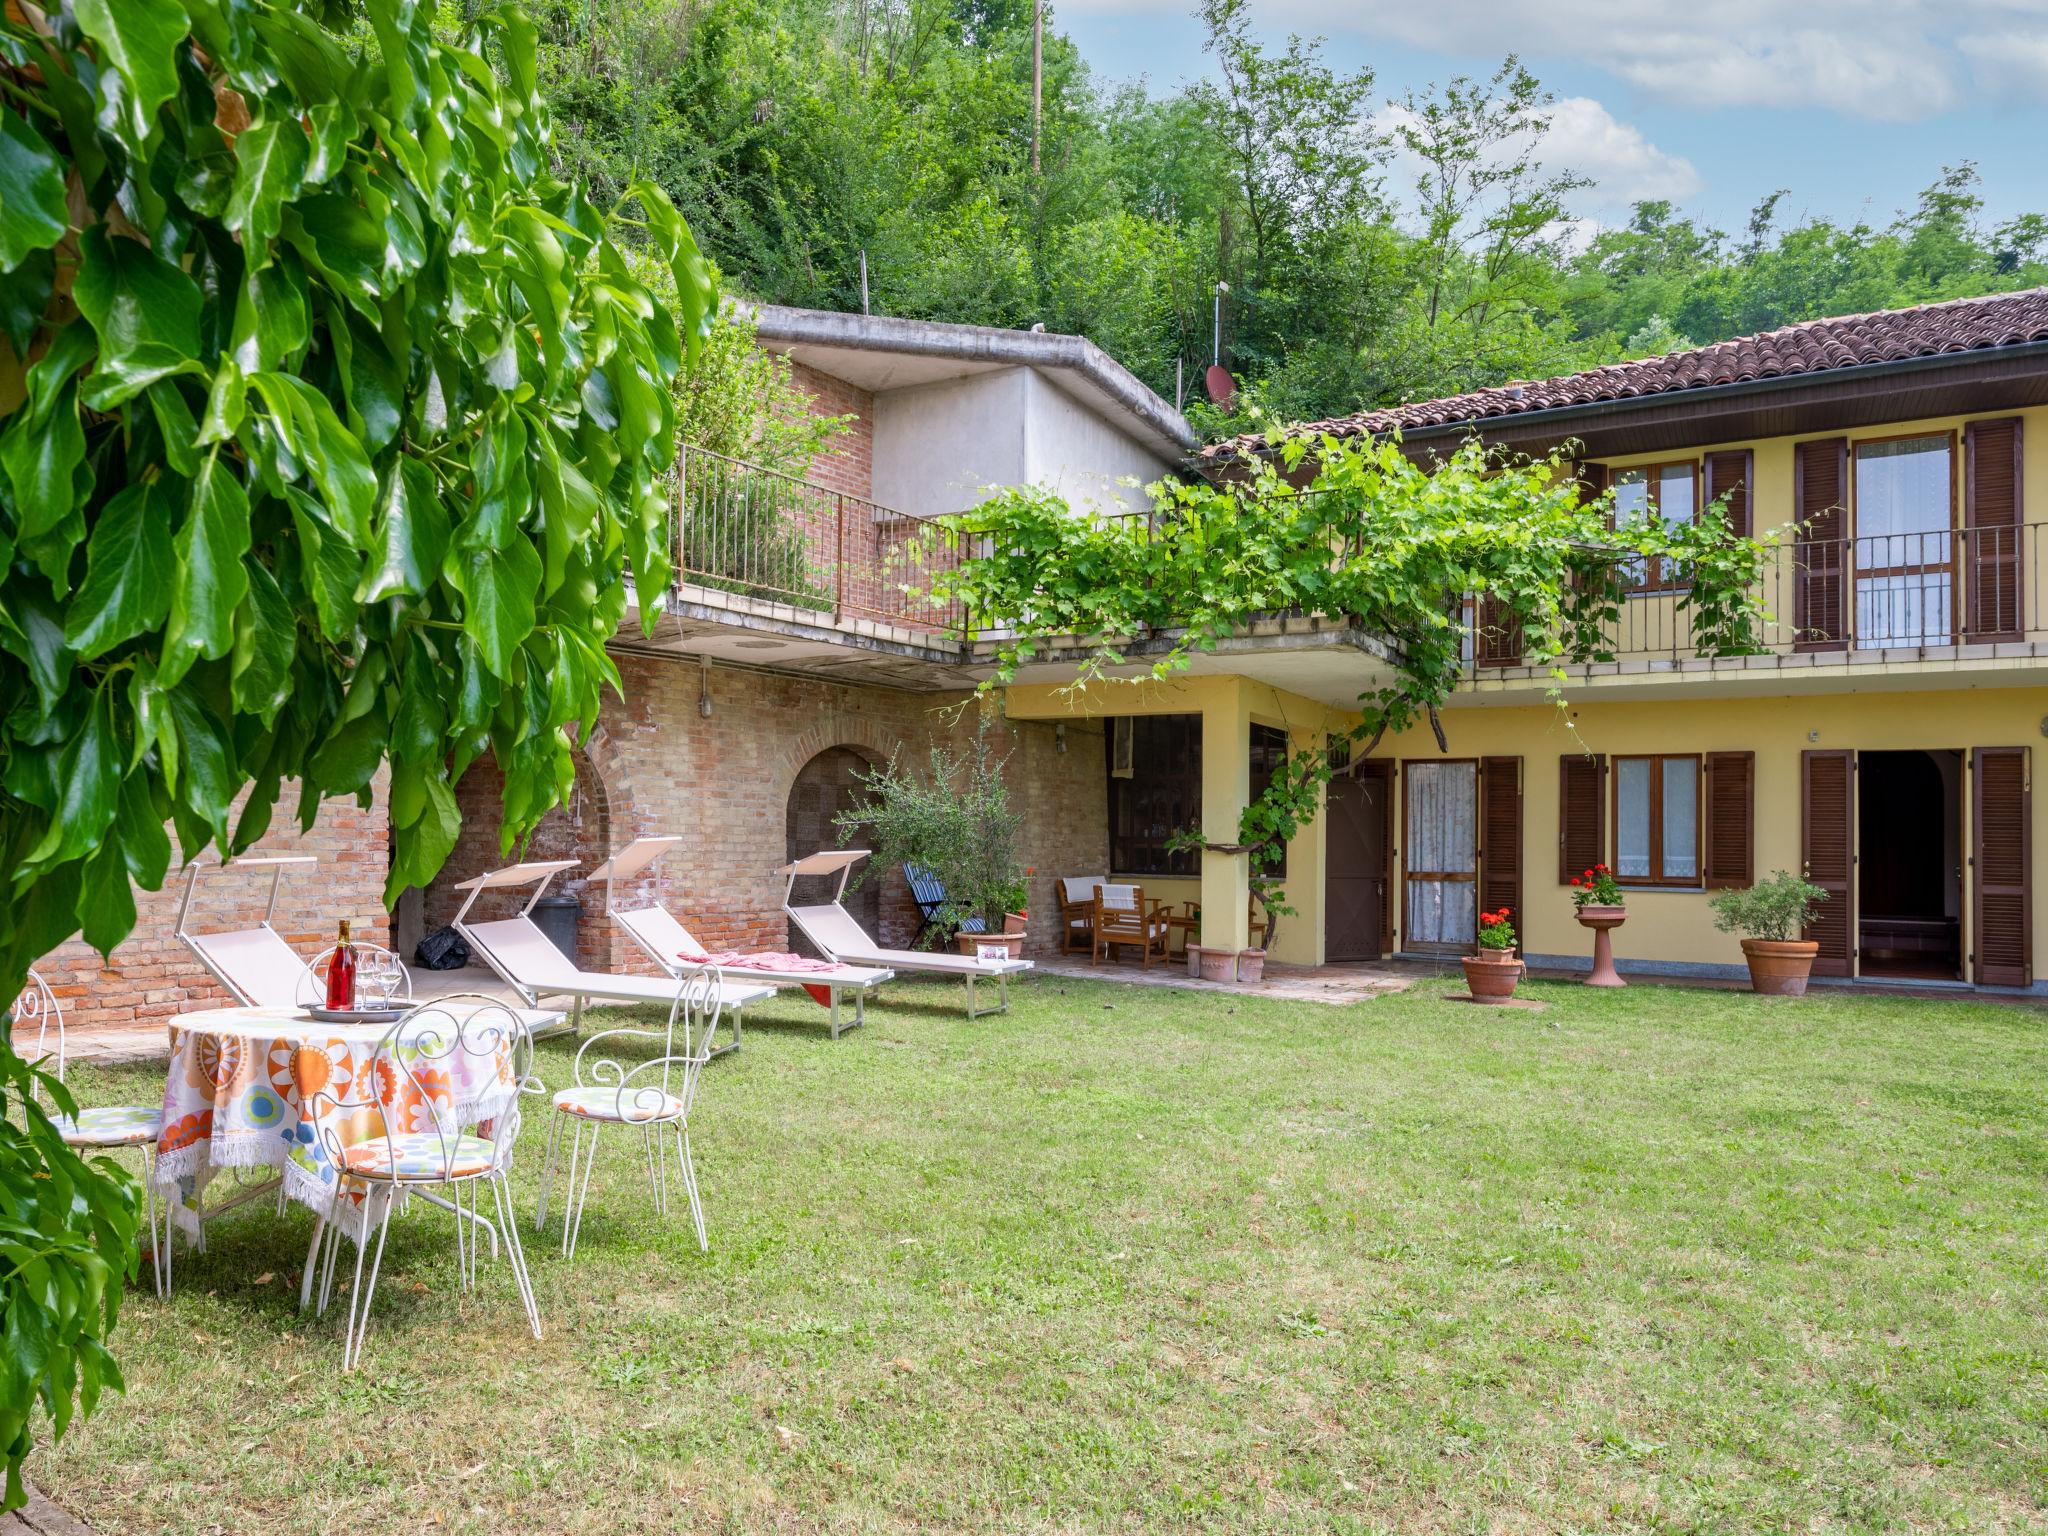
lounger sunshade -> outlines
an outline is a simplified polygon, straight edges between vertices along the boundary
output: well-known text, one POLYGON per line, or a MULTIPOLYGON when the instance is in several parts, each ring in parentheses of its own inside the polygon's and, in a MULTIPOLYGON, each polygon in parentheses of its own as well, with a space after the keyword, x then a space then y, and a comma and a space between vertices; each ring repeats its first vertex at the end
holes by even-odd
MULTIPOLYGON (((556 874, 576 866, 574 860, 521 863, 461 882, 455 888, 468 893, 452 924, 474 951, 530 1004, 545 996, 567 995, 573 999, 572 1027, 578 1026, 586 999, 668 1007, 674 1003, 677 982, 672 979, 583 971, 549 940, 528 915, 556 874), (532 894, 517 916, 486 922, 470 922, 467 914, 483 890, 512 888, 532 884, 532 894)), ((746 1004, 773 996, 772 987, 742 984, 726 979, 719 983, 720 1008, 733 1010, 733 1043, 725 1049, 737 1049, 740 1042, 740 1012, 746 1004)))
MULTIPOLYGON (((628 908, 618 905, 617 883, 635 877, 683 841, 678 836, 640 838, 592 870, 589 880, 605 882, 607 914, 618 922, 648 956, 670 974, 679 976, 688 962, 684 955, 708 953, 667 908, 658 903, 628 908)), ((747 967, 740 975, 773 987, 804 987, 828 992, 830 1038, 838 1039, 843 1029, 864 1025, 865 1002, 868 994, 895 974, 890 969, 840 964, 831 971, 784 971, 747 967), (850 1023, 841 1024, 841 994, 852 993, 855 1013, 850 1023)))
POLYGON ((844 891, 853 865, 869 855, 867 850, 824 850, 784 866, 777 872, 786 878, 784 912, 825 956, 841 963, 884 966, 903 971, 963 977, 967 986, 967 1011, 970 1018, 1008 1010, 1007 977, 1033 969, 1033 962, 1019 959, 998 959, 884 948, 874 941, 843 906, 844 891), (791 904, 794 882, 799 876, 838 874, 838 884, 831 903, 799 907, 791 904), (995 1009, 977 1009, 974 988, 977 980, 996 979, 1000 1001, 995 1009))

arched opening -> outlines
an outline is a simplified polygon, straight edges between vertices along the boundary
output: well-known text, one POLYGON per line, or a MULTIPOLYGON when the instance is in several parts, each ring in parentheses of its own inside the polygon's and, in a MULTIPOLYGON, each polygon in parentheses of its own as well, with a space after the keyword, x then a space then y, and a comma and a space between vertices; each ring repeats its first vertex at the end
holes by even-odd
MULTIPOLYGON (((786 856, 790 861, 839 844, 839 831, 834 822, 838 814, 864 804, 868 797, 859 777, 871 768, 870 760, 858 750, 845 746, 833 746, 812 757, 797 774, 789 794, 786 811, 786 856)), ((880 935, 881 872, 873 872, 845 897, 847 909, 870 935, 880 935)), ((837 878, 806 877, 798 879, 791 899, 796 906, 830 901, 837 878)), ((800 953, 810 953, 809 944, 793 931, 790 939, 800 953)))
MULTIPOLYGON (((522 849, 515 848, 512 857, 532 861, 575 859, 577 867, 558 876, 549 886, 549 897, 577 897, 582 907, 576 921, 577 962, 586 969, 611 969, 612 938, 600 888, 587 888, 586 873, 610 854, 609 804, 605 786, 593 762, 581 751, 574 753, 575 777, 569 800, 545 813, 522 849)), ((422 926, 428 933, 449 923, 466 894, 455 889, 458 883, 511 861, 501 853, 503 775, 488 755, 472 764, 454 788, 463 829, 445 865, 422 896, 422 926)), ((507 892, 484 892, 471 916, 483 920, 515 914, 532 894, 526 887, 507 892)))

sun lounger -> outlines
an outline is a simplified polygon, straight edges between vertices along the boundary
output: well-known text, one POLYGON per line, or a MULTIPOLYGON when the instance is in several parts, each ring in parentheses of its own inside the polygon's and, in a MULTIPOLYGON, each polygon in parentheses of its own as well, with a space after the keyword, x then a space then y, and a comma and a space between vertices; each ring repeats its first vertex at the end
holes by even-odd
MULTIPOLYGON (((563 954, 531 919, 530 912, 556 874, 575 867, 576 860, 519 863, 458 883, 455 888, 468 893, 452 924, 472 949, 531 1005, 548 996, 570 996, 574 1002, 569 1027, 578 1029, 585 1000, 672 1007, 678 983, 671 979, 585 971, 563 954), (515 917, 483 922, 471 922, 467 916, 478 897, 486 890, 510 889, 528 885, 534 888, 526 904, 515 917)), ((740 1048, 740 1012, 746 1004, 773 996, 771 986, 721 982, 718 1007, 732 1012, 734 1027, 730 1050, 740 1048)))
MULTIPOLYGON (((657 903, 634 907, 618 906, 618 884, 641 873, 683 840, 678 836, 640 838, 592 870, 589 880, 605 882, 607 914, 621 925, 643 951, 669 974, 680 977, 693 961, 710 954, 665 907, 657 903)), ((843 1030, 863 1025, 866 996, 894 974, 890 969, 839 964, 828 970, 784 969, 749 963, 741 973, 745 979, 778 988, 801 986, 815 996, 825 991, 831 1038, 837 1040, 843 1030), (841 1024, 841 994, 852 993, 855 1014, 850 1023, 841 1024)))
MULTIPOLYGON (((281 855, 238 859, 209 869, 196 861, 187 866, 185 886, 177 913, 175 933, 206 970, 242 1006, 299 1009, 324 1000, 324 979, 316 975, 306 961, 271 925, 283 876, 287 870, 314 866, 319 861, 312 855, 281 855), (270 873, 270 889, 264 915, 257 927, 201 933, 189 928, 191 909, 200 875, 207 873, 270 873)), ((539 1032, 562 1021, 560 1010, 517 1009, 529 1030, 539 1032)))
POLYGON ((968 1018, 1008 1010, 1007 981, 1011 975, 1032 970, 1032 961, 883 948, 872 939, 841 904, 852 865, 869 855, 867 850, 821 851, 778 869, 786 879, 784 911, 804 935, 828 958, 846 964, 885 966, 898 971, 957 976, 966 980, 968 1018), (800 907, 791 904, 795 880, 801 876, 839 876, 832 902, 800 907), (998 983, 1000 1003, 994 1009, 976 1009, 975 982, 992 978, 998 983))

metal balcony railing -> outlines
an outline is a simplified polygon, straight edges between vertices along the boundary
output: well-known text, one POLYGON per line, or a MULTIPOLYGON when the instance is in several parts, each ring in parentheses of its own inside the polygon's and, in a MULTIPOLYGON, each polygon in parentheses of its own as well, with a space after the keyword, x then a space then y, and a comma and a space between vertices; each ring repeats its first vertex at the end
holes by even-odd
POLYGON ((929 595, 936 574, 957 567, 965 556, 960 539, 943 535, 924 537, 932 522, 809 481, 685 444, 678 454, 672 547, 677 583, 812 612, 835 621, 855 619, 956 639, 965 632, 965 617, 958 603, 939 603, 929 595))
MULTIPOLYGON (((1569 656, 1566 663, 1824 652, 1900 652, 2009 644, 2048 645, 2048 607, 2044 607, 2041 550, 2045 523, 2015 526, 1873 535, 1849 539, 1787 541, 1763 573, 1761 594, 1767 617, 1743 643, 1730 648, 1700 630, 1681 568, 1663 570, 1623 567, 1619 574, 1625 592, 1593 653, 1569 656)), ((1525 666, 1525 635, 1513 615, 1488 598, 1471 605, 1474 665, 1479 672, 1525 666)))

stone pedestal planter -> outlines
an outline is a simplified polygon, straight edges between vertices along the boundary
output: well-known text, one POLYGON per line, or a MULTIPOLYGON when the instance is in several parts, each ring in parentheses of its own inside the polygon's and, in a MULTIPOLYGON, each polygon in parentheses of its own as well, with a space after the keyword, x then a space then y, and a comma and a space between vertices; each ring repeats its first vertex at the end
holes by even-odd
POLYGON ((1626 920, 1626 906, 1589 904, 1577 910, 1577 922, 1594 933, 1593 968, 1585 983, 1592 986, 1621 987, 1627 985, 1614 968, 1610 932, 1626 920))
POLYGON ((1819 948, 1817 941, 1782 941, 1747 938, 1740 941, 1750 973, 1753 991, 1760 995, 1798 997, 1805 995, 1812 966, 1819 948))
POLYGON ((1479 954, 1460 958, 1472 1001, 1484 1004, 1500 1004, 1512 999, 1525 964, 1510 951, 1484 951, 1479 954))

